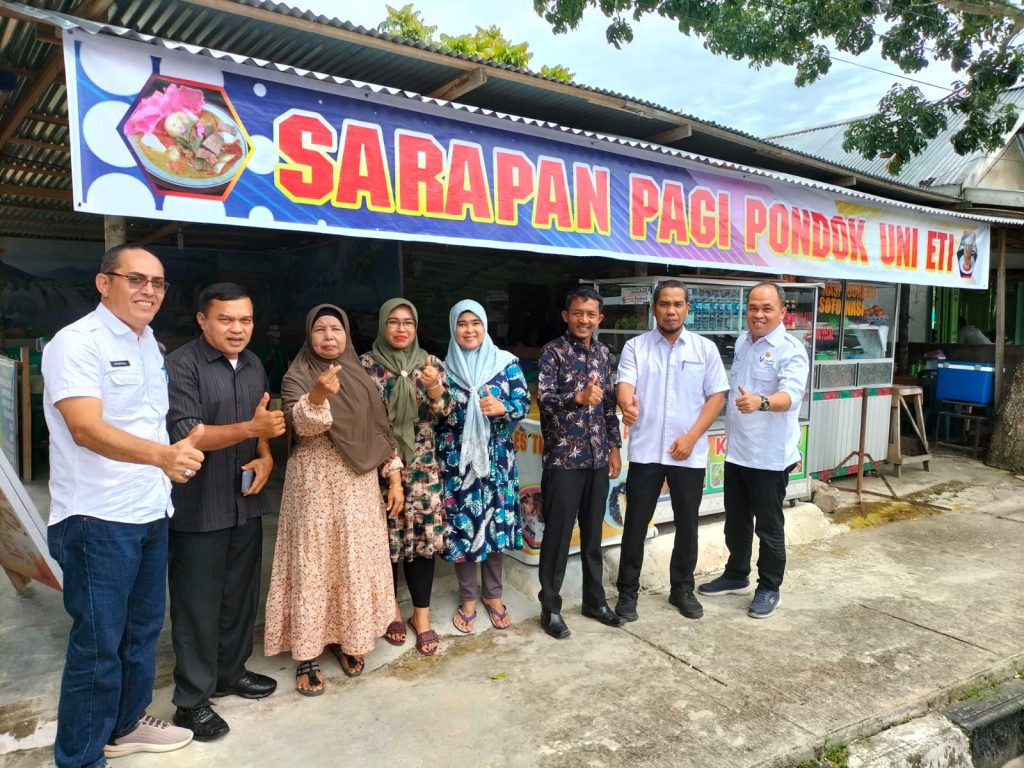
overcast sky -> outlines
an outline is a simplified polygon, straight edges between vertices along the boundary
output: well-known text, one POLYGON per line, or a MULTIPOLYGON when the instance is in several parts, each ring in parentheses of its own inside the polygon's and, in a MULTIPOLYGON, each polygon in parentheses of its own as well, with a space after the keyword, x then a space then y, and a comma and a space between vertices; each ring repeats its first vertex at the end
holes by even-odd
MULTIPOLYGON (((457 34, 474 31, 475 26, 498 25, 512 42, 528 42, 534 55, 530 68, 537 72, 543 64, 562 64, 574 72, 578 83, 635 97, 758 136, 764 136, 874 112, 879 99, 896 79, 892 74, 881 74, 859 66, 835 62, 828 76, 810 87, 798 88, 793 84, 793 68, 781 66, 754 71, 743 62, 715 56, 704 50, 699 41, 681 35, 673 22, 654 15, 634 24, 634 41, 619 51, 605 41, 606 18, 591 8, 577 31, 557 36, 533 10, 531 0, 417 0, 414 5, 426 23, 438 26, 438 33, 457 34)), ((329 17, 341 17, 355 24, 374 29, 386 16, 386 3, 380 0, 285 0, 295 5, 329 17)), ((947 86, 951 79, 948 70, 934 65, 915 77, 928 82, 947 86)), ((868 66, 898 74, 897 68, 871 52, 857 61, 868 66)), ((942 89, 921 87, 928 98, 938 98, 948 91, 942 89)), ((390 4, 401 8, 403 0, 393 0, 390 4)))

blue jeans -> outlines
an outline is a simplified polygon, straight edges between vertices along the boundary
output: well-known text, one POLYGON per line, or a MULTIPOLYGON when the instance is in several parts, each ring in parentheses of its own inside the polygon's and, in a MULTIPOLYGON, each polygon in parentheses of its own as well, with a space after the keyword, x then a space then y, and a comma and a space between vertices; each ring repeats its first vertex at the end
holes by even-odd
POLYGON ((103 746, 110 740, 133 730, 152 698, 156 661, 156 645, 164 618, 168 531, 167 518, 144 524, 117 523, 79 515, 62 520, 48 528, 48 551, 64 572, 64 607, 73 620, 68 645, 59 701, 55 758, 58 768, 93 768, 104 764, 103 746))

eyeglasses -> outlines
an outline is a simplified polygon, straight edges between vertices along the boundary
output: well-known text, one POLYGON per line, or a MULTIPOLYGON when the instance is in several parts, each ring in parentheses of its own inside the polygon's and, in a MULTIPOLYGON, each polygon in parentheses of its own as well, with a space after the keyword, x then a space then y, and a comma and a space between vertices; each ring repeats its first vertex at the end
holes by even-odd
POLYGON ((170 283, 159 277, 155 278, 150 278, 144 275, 138 274, 123 274, 115 272, 104 272, 103 274, 111 276, 117 276, 126 279, 131 288, 137 290, 144 288, 147 284, 151 284, 155 292, 161 293, 169 289, 170 283))
POLYGON ((408 328, 416 328, 416 321, 411 319, 404 319, 400 320, 396 319, 390 319, 386 321, 386 325, 391 329, 408 328))

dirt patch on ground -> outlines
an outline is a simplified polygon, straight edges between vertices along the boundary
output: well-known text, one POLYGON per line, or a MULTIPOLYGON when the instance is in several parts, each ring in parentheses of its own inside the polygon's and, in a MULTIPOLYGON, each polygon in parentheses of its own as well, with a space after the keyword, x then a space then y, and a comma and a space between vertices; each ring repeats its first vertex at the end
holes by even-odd
POLYGON ((854 530, 877 527, 898 521, 943 514, 945 510, 922 504, 916 504, 911 501, 872 501, 857 505, 840 508, 833 515, 833 522, 845 524, 854 530))

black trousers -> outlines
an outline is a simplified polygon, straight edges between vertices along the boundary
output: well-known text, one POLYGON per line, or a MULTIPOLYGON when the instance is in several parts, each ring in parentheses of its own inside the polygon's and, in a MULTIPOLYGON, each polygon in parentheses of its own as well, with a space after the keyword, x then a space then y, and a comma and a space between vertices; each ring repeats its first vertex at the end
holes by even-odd
MULTIPOLYGON (((434 557, 416 557, 411 560, 402 560, 403 571, 413 606, 417 608, 426 608, 430 607, 435 568, 435 562, 434 557)), ((395 593, 397 599, 398 581, 398 563, 392 563, 393 580, 395 587, 395 593)))
POLYGON ((543 610, 553 613, 560 613, 562 603, 560 591, 564 578, 572 532, 578 518, 580 531, 583 601, 585 606, 597 608, 607 604, 603 585, 601 544, 603 519, 607 505, 609 487, 608 466, 592 469, 572 469, 544 468, 541 485, 544 525, 539 567, 540 592, 538 596, 543 610))
POLYGON ((189 709, 207 705, 213 692, 233 686, 245 671, 244 664, 252 653, 254 627, 260 594, 263 530, 261 518, 254 518, 239 526, 212 532, 191 532, 169 531, 168 576, 170 600, 171 636, 176 658, 174 673, 175 690, 171 701, 177 706, 189 709))
POLYGON ((698 520, 705 479, 705 469, 660 464, 630 462, 626 483, 626 511, 620 553, 620 563, 616 585, 621 597, 635 599, 639 590, 639 582, 644 556, 644 546, 648 527, 652 519, 663 484, 667 478, 670 492, 675 528, 674 540, 669 572, 671 591, 694 590, 694 574, 698 553, 698 520))
POLYGON ((782 584, 786 562, 783 504, 791 468, 780 470, 754 469, 726 461, 724 476, 725 538, 729 554, 724 576, 731 579, 745 579, 749 577, 753 534, 757 534, 759 540, 758 583, 760 588, 778 591, 782 584))

